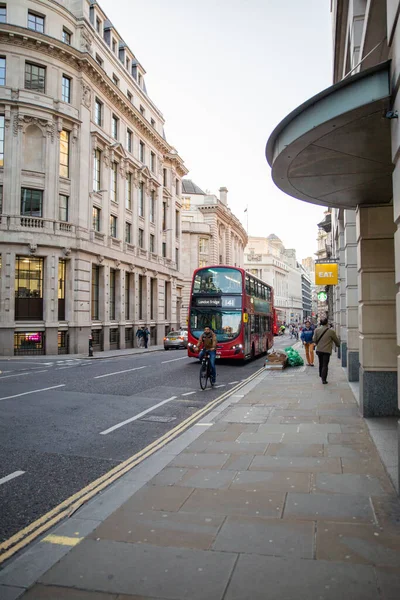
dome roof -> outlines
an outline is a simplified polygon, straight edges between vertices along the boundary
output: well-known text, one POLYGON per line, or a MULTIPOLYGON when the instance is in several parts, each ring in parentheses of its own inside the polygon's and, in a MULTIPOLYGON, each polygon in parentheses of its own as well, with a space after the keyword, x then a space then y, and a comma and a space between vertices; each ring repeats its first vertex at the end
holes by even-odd
POLYGON ((189 179, 182 179, 182 193, 191 194, 197 194, 205 196, 205 192, 200 189, 194 182, 189 179))
POLYGON ((272 232, 267 238, 269 241, 278 242, 282 244, 282 242, 280 238, 274 234, 272 232))

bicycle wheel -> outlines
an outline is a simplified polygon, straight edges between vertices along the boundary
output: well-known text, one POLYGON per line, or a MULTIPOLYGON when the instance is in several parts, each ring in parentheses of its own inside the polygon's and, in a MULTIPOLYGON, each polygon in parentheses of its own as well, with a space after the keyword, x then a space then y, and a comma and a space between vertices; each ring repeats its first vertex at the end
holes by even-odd
POLYGON ((211 370, 211 365, 212 364, 208 363, 208 379, 209 377, 211 387, 214 387, 215 383, 213 382, 211 370))
POLYGON ((202 362, 200 370, 200 386, 203 391, 205 389, 207 385, 208 371, 207 364, 202 362))

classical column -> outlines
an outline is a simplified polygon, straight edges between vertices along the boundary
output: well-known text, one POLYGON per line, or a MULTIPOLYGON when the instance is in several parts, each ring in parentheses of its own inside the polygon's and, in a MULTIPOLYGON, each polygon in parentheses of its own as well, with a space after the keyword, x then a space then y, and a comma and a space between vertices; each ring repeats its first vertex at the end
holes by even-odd
POLYGON ((58 339, 57 337, 58 331, 58 259, 55 255, 50 255, 44 258, 43 271, 43 319, 45 323, 46 341, 45 340, 46 354, 53 355, 58 353, 58 339))
POLYGON ((359 337, 358 314, 359 309, 358 292, 357 242, 356 221, 356 213, 352 210, 344 210, 344 251, 345 273, 345 295, 346 317, 346 343, 345 350, 347 357, 347 372, 348 380, 352 382, 359 381, 359 337))
POLYGON ((14 331, 15 309, 15 295, 14 291, 15 279, 15 265, 16 257, 15 252, 4 248, 1 257, 2 262, 1 266, 0 289, 0 313, 2 316, 0 323, 0 355, 7 356, 12 356, 14 352, 14 331))
POLYGON ((357 210, 357 219, 359 311, 360 351, 360 405, 364 417, 396 415, 397 411, 397 354, 396 331, 396 295, 394 253, 394 238, 393 205, 360 207, 357 210))

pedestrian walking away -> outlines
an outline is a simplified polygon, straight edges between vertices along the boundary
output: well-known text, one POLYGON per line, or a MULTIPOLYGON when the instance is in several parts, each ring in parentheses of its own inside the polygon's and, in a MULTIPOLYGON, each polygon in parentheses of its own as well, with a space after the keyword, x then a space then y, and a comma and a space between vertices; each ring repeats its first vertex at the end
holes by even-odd
POLYGON ((143 347, 144 343, 144 332, 142 327, 139 327, 136 332, 137 344, 138 348, 143 347))
POLYGON ((321 378, 323 384, 327 384, 328 367, 333 345, 334 344, 339 348, 340 342, 334 330, 328 326, 328 319, 321 319, 320 326, 315 331, 313 337, 313 342, 316 344, 317 348, 316 352, 319 360, 319 375, 321 378))
POLYGON ((150 332, 146 325, 145 327, 144 325, 143 332, 143 336, 144 346, 147 350, 148 346, 148 343, 150 335, 150 332))
POLYGON ((310 321, 306 321, 305 326, 301 332, 301 340, 305 348, 306 358, 308 366, 314 366, 314 344, 313 339, 314 331, 312 330, 310 321))

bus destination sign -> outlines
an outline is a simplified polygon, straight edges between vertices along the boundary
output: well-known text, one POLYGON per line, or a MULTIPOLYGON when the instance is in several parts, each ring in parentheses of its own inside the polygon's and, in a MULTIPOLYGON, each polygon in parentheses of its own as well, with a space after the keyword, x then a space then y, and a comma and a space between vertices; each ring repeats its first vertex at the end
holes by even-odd
POLYGON ((241 309, 241 296, 236 296, 202 296, 194 298, 196 306, 201 307, 217 307, 237 309, 241 309))

